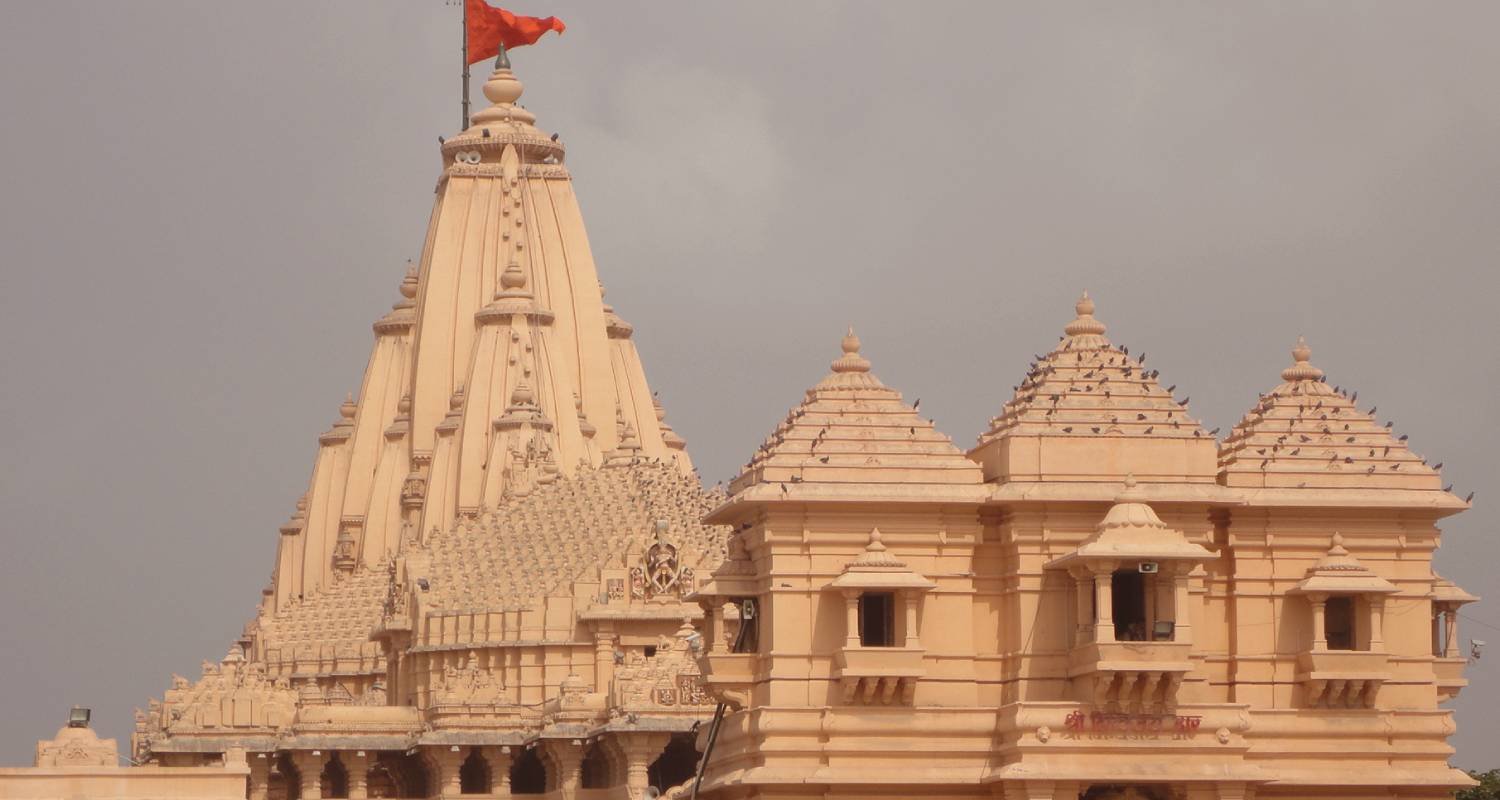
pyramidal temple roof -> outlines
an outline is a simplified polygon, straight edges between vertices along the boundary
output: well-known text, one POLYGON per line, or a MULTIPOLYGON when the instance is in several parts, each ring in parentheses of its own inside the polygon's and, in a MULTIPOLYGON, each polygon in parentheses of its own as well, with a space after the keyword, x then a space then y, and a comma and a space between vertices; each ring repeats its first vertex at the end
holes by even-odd
POLYGON ((860 352, 860 342, 851 328, 842 341, 842 355, 833 361, 831 372, 805 394, 803 402, 788 414, 730 485, 731 495, 765 499, 830 496, 862 486, 878 485, 887 496, 939 497, 931 493, 934 487, 978 486, 981 482, 979 470, 952 442, 871 372, 871 364, 860 352))
POLYGON ((1095 303, 1085 292, 1075 305, 1076 315, 1053 350, 1036 358, 1022 382, 969 455, 984 464, 986 479, 1003 481, 1090 480, 1117 482, 1130 472, 1143 480, 1212 482, 1214 440, 1189 413, 1185 402, 1174 399, 1172 387, 1162 388, 1156 371, 1145 366, 1145 354, 1132 355, 1126 347, 1116 347, 1105 336, 1106 326, 1094 316, 1095 303))
POLYGON ((1406 437, 1395 435, 1389 423, 1380 424, 1372 413, 1358 410, 1352 397, 1328 385, 1323 371, 1310 362, 1311 350, 1300 336, 1292 352, 1293 364, 1281 372, 1283 382, 1264 395, 1224 440, 1219 456, 1220 479, 1229 487, 1331 489, 1400 489, 1442 492, 1440 475, 1407 447, 1406 437))

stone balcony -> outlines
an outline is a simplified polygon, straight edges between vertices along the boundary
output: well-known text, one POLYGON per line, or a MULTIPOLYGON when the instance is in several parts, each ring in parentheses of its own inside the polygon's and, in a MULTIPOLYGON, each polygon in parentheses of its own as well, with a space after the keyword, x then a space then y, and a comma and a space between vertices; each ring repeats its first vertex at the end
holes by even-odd
POLYGON ((901 704, 911 704, 917 681, 925 674, 924 649, 905 647, 844 647, 835 656, 833 678, 839 683, 845 703, 891 704, 898 699, 901 704))
POLYGON ((1379 687, 1391 675, 1388 654, 1381 651, 1327 650, 1313 650, 1298 654, 1296 680, 1304 689, 1305 706, 1325 708, 1374 708, 1379 687))
POLYGON ((1461 690, 1468 685, 1468 681, 1462 676, 1467 665, 1467 659, 1462 657, 1439 657, 1434 659, 1433 665, 1439 703, 1455 698, 1461 690))
POLYGON ((718 701, 726 704, 735 709, 743 708, 748 702, 753 685, 758 654, 752 653, 709 652, 697 658, 704 690, 718 701))
POLYGON ((1115 707, 1125 710, 1169 709, 1175 706, 1177 690, 1186 675, 1194 667, 1190 657, 1191 643, 1175 641, 1109 641, 1088 643, 1074 648, 1069 652, 1069 676, 1073 681, 1079 700, 1100 707, 1115 707))

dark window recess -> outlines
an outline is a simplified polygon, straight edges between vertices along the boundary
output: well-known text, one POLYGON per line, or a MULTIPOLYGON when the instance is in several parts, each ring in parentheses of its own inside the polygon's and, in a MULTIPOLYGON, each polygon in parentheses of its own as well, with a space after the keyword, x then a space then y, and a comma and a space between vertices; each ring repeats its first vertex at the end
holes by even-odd
POLYGON ((644 646, 644 654, 646 658, 652 658, 656 655, 657 651, 657 646, 644 646))
POLYGON ((895 636, 894 595, 890 593, 867 592, 861 595, 859 603, 860 644, 865 647, 895 647, 895 636))
POLYGON ((1329 650, 1354 650, 1354 608, 1353 598, 1349 596, 1336 596, 1328 599, 1325 608, 1325 636, 1329 650))
POLYGON ((737 653, 753 653, 758 651, 758 606, 752 598, 746 598, 738 601, 740 612, 739 628, 736 633, 736 638, 731 651, 737 653))
POLYGON ((1146 616, 1146 576, 1135 569, 1115 571, 1112 576, 1112 608, 1115 631, 1116 641, 1146 641, 1149 637, 1146 616))

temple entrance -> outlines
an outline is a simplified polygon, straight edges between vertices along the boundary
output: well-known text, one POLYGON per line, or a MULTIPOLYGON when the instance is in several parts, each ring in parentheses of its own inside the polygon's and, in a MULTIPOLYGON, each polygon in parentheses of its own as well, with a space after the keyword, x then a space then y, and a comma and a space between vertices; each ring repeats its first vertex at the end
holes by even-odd
POLYGON ((696 775, 699 754, 694 745, 694 737, 684 734, 675 734, 660 756, 649 766, 648 775, 650 785, 662 793, 691 779, 696 775))
POLYGON ((546 790, 546 770, 535 748, 526 750, 516 757, 510 771, 511 794, 543 794, 546 790))
POLYGON ((268 800, 300 800, 301 794, 301 779, 300 774, 288 755, 284 753, 273 761, 270 771, 268 785, 268 800))
POLYGON ((377 759, 394 785, 394 797, 409 798, 424 798, 430 795, 430 782, 426 766, 419 756, 400 753, 382 753, 377 759))
POLYGON ((396 782, 385 765, 378 762, 368 770, 366 777, 367 796, 373 800, 381 800, 387 798, 394 798, 398 796, 398 792, 396 782))
POLYGON ((322 798, 347 798, 349 794, 348 772, 336 755, 327 760, 320 774, 320 790, 322 798))
POLYGON ((465 794, 486 794, 490 792, 491 782, 491 773, 488 763, 475 748, 460 766, 460 793, 465 794))
POLYGON ((611 785, 608 759, 603 747, 598 741, 589 746, 581 763, 581 788, 590 789, 598 789, 607 788, 611 785))

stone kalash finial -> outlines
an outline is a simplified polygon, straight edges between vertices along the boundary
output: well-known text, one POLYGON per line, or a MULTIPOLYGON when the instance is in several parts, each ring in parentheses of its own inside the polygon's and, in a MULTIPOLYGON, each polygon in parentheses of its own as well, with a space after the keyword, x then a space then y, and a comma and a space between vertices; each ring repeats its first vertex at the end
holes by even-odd
POLYGON ((1075 337, 1088 335, 1101 336, 1105 333, 1106 327, 1103 323, 1093 317, 1096 305, 1085 290, 1075 305, 1076 318, 1065 327, 1065 333, 1071 337, 1075 337))
POLYGON ((872 528, 870 532, 868 542, 862 554, 852 564, 862 566, 887 567, 901 567, 905 564, 891 554, 883 543, 881 534, 878 528, 872 528))
POLYGON ((350 392, 339 408, 339 419, 333 424, 331 428, 319 437, 320 444, 327 445, 337 444, 348 440, 352 433, 354 424, 353 420, 358 408, 350 392))
POLYGON ((442 148, 446 161, 464 168, 477 168, 482 170, 496 162, 505 148, 514 146, 524 162, 531 164, 561 162, 564 152, 562 144, 535 127, 536 117, 518 103, 524 92, 524 85, 514 74, 507 54, 502 51, 496 60, 494 69, 481 89, 492 105, 474 114, 466 131, 444 141, 442 148))
POLYGON ((870 370, 870 362, 860 354, 861 343, 851 325, 840 343, 844 354, 832 362, 832 369, 835 373, 866 372, 870 370))
POLYGON ((402 333, 410 330, 415 321, 415 299, 419 288, 417 267, 408 260, 408 268, 399 287, 401 298, 392 306, 392 310, 374 324, 374 329, 377 334, 402 333))
POLYGON ((1321 380, 1324 375, 1323 371, 1309 363, 1311 352, 1303 336, 1299 336, 1296 344, 1292 350, 1294 364, 1282 371, 1281 376, 1283 380, 1288 382, 1311 381, 1321 380))
POLYGON ((665 410, 658 397, 653 397, 653 407, 664 444, 669 448, 675 450, 684 450, 687 442, 665 421, 666 414, 665 410))

